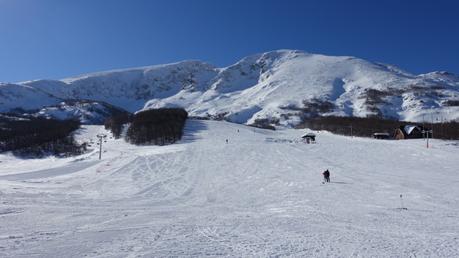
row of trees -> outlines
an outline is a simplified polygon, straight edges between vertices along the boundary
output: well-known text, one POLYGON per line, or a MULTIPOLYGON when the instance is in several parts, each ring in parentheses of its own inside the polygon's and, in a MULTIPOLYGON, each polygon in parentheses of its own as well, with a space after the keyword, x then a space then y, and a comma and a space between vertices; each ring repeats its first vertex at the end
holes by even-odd
POLYGON ((86 149, 85 145, 78 145, 73 138, 72 132, 79 128, 80 124, 79 120, 63 120, 29 117, 25 117, 6 115, 0 115, 0 152, 13 151, 14 154, 24 156, 41 156, 50 155, 65 156, 83 153, 86 149))
POLYGON ((274 124, 278 124, 279 120, 274 118, 270 119, 255 119, 254 123, 253 123, 248 126, 251 126, 264 129, 275 130, 275 128, 274 124))
POLYGON ((173 143, 180 139, 183 135, 183 131, 188 114, 184 109, 178 108, 163 108, 161 109, 156 109, 148 110, 136 113, 132 118, 131 124, 128 129, 126 135, 126 140, 134 144, 150 144, 163 145, 173 143))
POLYGON ((119 113, 105 120, 105 121, 104 125, 106 130, 110 130, 112 133, 115 139, 119 139, 121 136, 123 128, 124 125, 131 122, 133 117, 132 114, 128 113, 119 113))
POLYGON ((364 118, 356 117, 346 117, 326 116, 324 117, 317 117, 308 119, 298 126, 300 128, 304 128, 306 127, 315 130, 326 130, 337 134, 346 135, 350 135, 366 137, 372 136, 371 135, 376 132, 385 132, 393 135, 394 130, 400 126, 401 122, 394 120, 383 119, 375 117, 364 118))
POLYGON ((297 126, 299 128, 309 128, 315 130, 326 130, 337 134, 346 135, 351 135, 365 137, 369 137, 376 132, 384 132, 393 135, 396 128, 405 125, 421 125, 425 128, 434 130, 433 135, 434 138, 445 139, 459 139, 459 123, 455 122, 441 123, 417 123, 385 119, 374 117, 360 118, 362 117, 345 117, 328 116, 324 117, 318 117, 307 119, 297 126))
POLYGON ((434 124, 429 123, 425 124, 425 127, 430 128, 433 130, 433 137, 436 138, 443 139, 458 140, 459 138, 459 123, 457 122, 447 122, 445 123, 432 123, 434 124))

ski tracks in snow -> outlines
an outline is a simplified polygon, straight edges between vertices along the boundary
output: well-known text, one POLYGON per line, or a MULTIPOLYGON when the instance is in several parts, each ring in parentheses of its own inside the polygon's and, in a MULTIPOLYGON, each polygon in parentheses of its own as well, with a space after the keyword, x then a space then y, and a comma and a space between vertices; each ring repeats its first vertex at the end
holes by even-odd
POLYGON ((132 146, 120 141, 108 142, 105 160, 84 170, 58 177, 25 182, 3 181, 1 196, 4 201, 0 209, 0 256, 137 257, 204 257, 208 256, 259 257, 377 257, 383 256, 402 257, 458 257, 458 204, 454 197, 456 175, 451 172, 458 164, 448 154, 431 149, 434 155, 445 155, 440 164, 437 160, 425 161, 428 156, 409 142, 384 142, 322 134, 318 134, 318 143, 309 145, 290 141, 266 141, 266 137, 292 139, 299 136, 301 132, 290 130, 272 132, 221 122, 204 122, 207 130, 193 132, 193 139, 173 146, 132 146), (452 177, 444 186, 454 196, 444 196, 440 180, 424 167, 434 170, 439 164, 445 170, 437 174, 452 177), (328 168, 331 172, 332 183, 321 185, 322 171, 328 168), (396 165, 393 155, 404 155, 406 149, 423 158, 419 160, 409 154, 396 165), (406 198, 407 210, 398 210, 401 190, 406 198), (415 169, 413 178, 403 176, 408 166, 415 169))

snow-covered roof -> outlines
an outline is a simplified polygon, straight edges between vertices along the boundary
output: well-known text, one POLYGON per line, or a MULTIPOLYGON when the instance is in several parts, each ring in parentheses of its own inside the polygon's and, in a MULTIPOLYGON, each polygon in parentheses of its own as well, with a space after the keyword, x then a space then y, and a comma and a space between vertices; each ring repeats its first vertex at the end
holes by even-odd
POLYGON ((416 128, 418 127, 414 125, 406 125, 405 127, 404 125, 404 130, 408 135, 411 134, 412 131, 416 128))
POLYGON ((384 136, 382 135, 387 136, 391 135, 388 133, 387 133, 373 133, 373 135, 379 135, 384 136))
POLYGON ((302 138, 309 137, 313 137, 317 136, 313 133, 307 133, 303 135, 302 138))

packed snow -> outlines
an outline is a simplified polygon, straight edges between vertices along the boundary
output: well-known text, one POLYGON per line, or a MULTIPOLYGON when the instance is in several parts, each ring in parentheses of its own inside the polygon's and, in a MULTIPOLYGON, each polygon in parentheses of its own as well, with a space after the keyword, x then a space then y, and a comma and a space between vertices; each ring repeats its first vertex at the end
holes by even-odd
MULTIPOLYGON (((184 138, 180 143, 167 146, 133 146, 121 140, 109 139, 103 146, 102 160, 98 160, 97 144, 89 153, 74 158, 26 160, 6 154, 0 154, 0 257, 142 257, 221 256, 244 257, 289 256, 298 257, 459 257, 459 159, 459 143, 452 141, 432 140, 428 149, 423 140, 390 141, 345 137, 321 131, 315 132, 317 144, 306 144, 300 141, 302 134, 312 131, 288 129, 269 131, 226 122, 190 120, 187 124, 184 138), (323 183, 322 173, 327 168, 331 173, 331 183, 323 183)), ((97 133, 108 133, 100 126, 86 126, 76 135, 79 141, 95 139, 97 133)))

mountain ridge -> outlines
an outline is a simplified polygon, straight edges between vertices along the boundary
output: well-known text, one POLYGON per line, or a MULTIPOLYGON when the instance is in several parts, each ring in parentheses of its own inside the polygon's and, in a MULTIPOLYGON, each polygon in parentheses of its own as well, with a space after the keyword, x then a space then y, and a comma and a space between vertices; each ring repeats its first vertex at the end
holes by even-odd
POLYGON ((266 120, 275 125, 293 126, 309 116, 318 115, 358 116, 377 116, 402 120, 421 121, 427 115, 434 116, 438 119, 451 121, 459 118, 459 106, 455 105, 459 99, 459 77, 451 73, 440 71, 417 75, 404 71, 396 66, 372 62, 352 56, 331 56, 309 53, 298 50, 277 50, 248 56, 229 66, 221 68, 200 60, 187 60, 173 63, 114 70, 85 74, 59 80, 38 80, 22 82, 8 87, 15 88, 7 92, 5 86, 0 86, 0 111, 4 112, 17 108, 43 108, 49 105, 55 105, 65 100, 84 100, 101 101, 134 112, 144 109, 166 107, 184 107, 191 115, 225 119, 237 123, 253 124, 258 120, 266 120), (45 101, 30 101, 35 94, 45 101))

